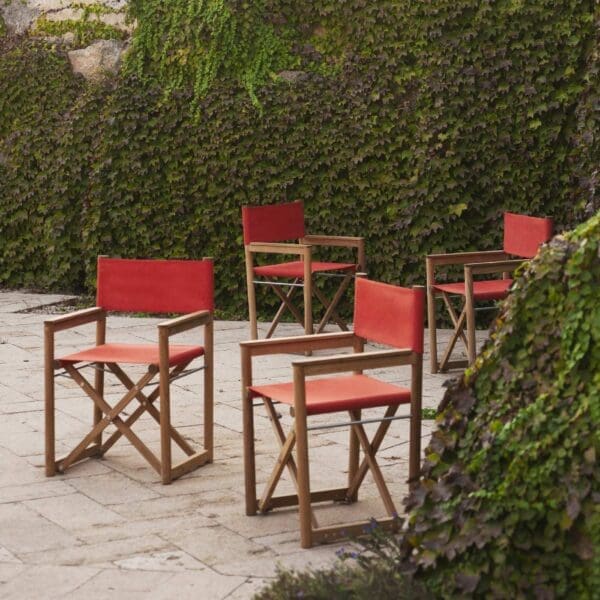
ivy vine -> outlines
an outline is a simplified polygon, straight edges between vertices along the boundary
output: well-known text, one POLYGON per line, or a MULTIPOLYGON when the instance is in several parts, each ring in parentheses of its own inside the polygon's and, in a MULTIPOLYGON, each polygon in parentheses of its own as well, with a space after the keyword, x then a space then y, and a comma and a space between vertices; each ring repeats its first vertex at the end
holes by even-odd
POLYGON ((129 6, 130 15, 138 24, 133 37, 131 50, 125 63, 125 69, 144 79, 157 79, 168 94, 188 86, 194 90, 195 107, 218 77, 234 79, 245 88, 255 106, 260 107, 256 92, 258 87, 266 82, 278 71, 291 63, 290 45, 266 19, 264 0, 243 3, 237 10, 225 0, 174 0, 168 4, 158 0, 133 0, 129 6))

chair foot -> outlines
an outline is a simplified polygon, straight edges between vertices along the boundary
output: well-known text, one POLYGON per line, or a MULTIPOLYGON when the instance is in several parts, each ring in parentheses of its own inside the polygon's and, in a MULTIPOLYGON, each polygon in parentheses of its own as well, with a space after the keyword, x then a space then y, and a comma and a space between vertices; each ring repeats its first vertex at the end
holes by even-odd
POLYGON ((67 457, 67 456, 61 458, 55 461, 54 466, 54 471, 62 474, 73 465, 89 458, 102 458, 104 454, 104 451, 101 445, 95 444, 87 448, 70 460, 68 465, 65 468, 64 463, 67 457))

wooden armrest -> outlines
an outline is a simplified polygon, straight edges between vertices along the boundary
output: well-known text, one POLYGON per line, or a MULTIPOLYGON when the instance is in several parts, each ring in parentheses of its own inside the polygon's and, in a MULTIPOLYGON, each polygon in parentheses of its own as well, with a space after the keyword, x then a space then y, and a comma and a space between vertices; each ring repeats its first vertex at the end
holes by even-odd
POLYGON ((320 375, 350 371, 355 371, 413 364, 417 355, 410 349, 395 349, 370 352, 361 352, 352 354, 310 358, 296 360, 292 362, 293 369, 299 369, 303 376, 320 375))
POLYGON ((196 327, 206 325, 212 322, 213 320, 212 312, 208 310, 196 311, 198 312, 191 313, 162 322, 158 326, 159 330, 166 332, 167 337, 196 327))
POLYGON ((309 335, 246 341, 240 343, 240 348, 251 356, 257 356, 298 352, 303 352, 309 350, 316 350, 342 348, 352 346, 356 338, 353 332, 336 332, 334 333, 309 335))
POLYGON ((304 243, 314 245, 337 246, 344 247, 352 247, 357 248, 364 243, 364 237, 342 236, 314 235, 306 235, 301 239, 301 243, 304 243))
POLYGON ((57 332, 82 325, 102 320, 106 318, 106 311, 100 307, 93 307, 62 315, 60 315, 44 321, 44 324, 46 329, 53 332, 57 332))
POLYGON ((474 275, 491 274, 513 271, 525 262, 521 259, 512 259, 514 260, 496 261, 481 263, 465 264, 465 274, 467 271, 474 275))
POLYGON ((310 246, 305 244, 286 243, 252 242, 245 247, 252 253, 262 253, 285 254, 295 254, 303 256, 310 255, 310 246))
POLYGON ((357 259, 357 264, 360 271, 364 270, 366 265, 365 252, 365 242, 363 237, 347 236, 310 235, 305 235, 300 242, 318 246, 340 247, 355 248, 358 254, 357 259))
POLYGON ((497 261, 507 259, 509 255, 501 250, 492 250, 490 251, 466 252, 447 254, 432 254, 426 256, 426 262, 433 266, 444 265, 460 265, 468 263, 475 263, 497 261))

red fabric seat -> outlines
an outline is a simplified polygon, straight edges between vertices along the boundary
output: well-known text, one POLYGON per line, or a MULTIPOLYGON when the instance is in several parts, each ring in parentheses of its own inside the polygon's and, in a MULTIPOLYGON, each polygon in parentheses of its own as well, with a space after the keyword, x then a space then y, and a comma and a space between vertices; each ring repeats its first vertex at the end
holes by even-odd
MULTIPOLYGON (((304 264, 301 260, 283 263, 255 267, 253 272, 257 275, 274 278, 298 278, 303 279, 304 275, 304 264)), ((311 262, 311 273, 334 271, 339 271, 352 272, 356 271, 357 265, 353 264, 329 262, 311 262)))
MULTIPOLYGON (((104 344, 59 358, 59 362, 63 367, 65 363, 91 362, 108 363, 142 364, 147 365, 159 365, 159 345, 151 344, 104 344)), ((169 345, 169 365, 173 366, 204 355, 204 348, 200 346, 176 345, 169 345)))
MULTIPOLYGON (((486 280, 473 282, 473 294, 475 300, 499 300, 505 298, 512 283, 513 279, 502 279, 500 280, 486 280)), ((466 294, 464 281, 446 284, 436 284, 434 287, 435 290, 453 294, 462 295, 466 294)))
MULTIPOLYGON (((410 390, 363 375, 347 376, 306 380, 306 406, 308 415, 320 414, 359 409, 410 403, 410 390)), ((251 386, 250 390, 254 396, 269 398, 293 406, 294 402, 294 391, 293 382, 286 383, 251 386)))

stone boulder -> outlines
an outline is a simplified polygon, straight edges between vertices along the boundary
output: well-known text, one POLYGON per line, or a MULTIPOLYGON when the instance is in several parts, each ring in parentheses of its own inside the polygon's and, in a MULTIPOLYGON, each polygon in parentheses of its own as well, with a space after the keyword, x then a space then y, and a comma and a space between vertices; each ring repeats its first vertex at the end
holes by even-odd
POLYGON ((19 1, 14 1, 7 4, 2 0, 0 3, 0 12, 8 30, 11 34, 21 35, 27 32, 31 25, 38 17, 40 13, 39 9, 19 1))
POLYGON ((99 80, 110 74, 114 74, 118 72, 121 62, 121 57, 126 45, 124 42, 116 40, 100 40, 85 48, 69 51, 68 55, 73 71, 82 75, 88 80, 99 80))

